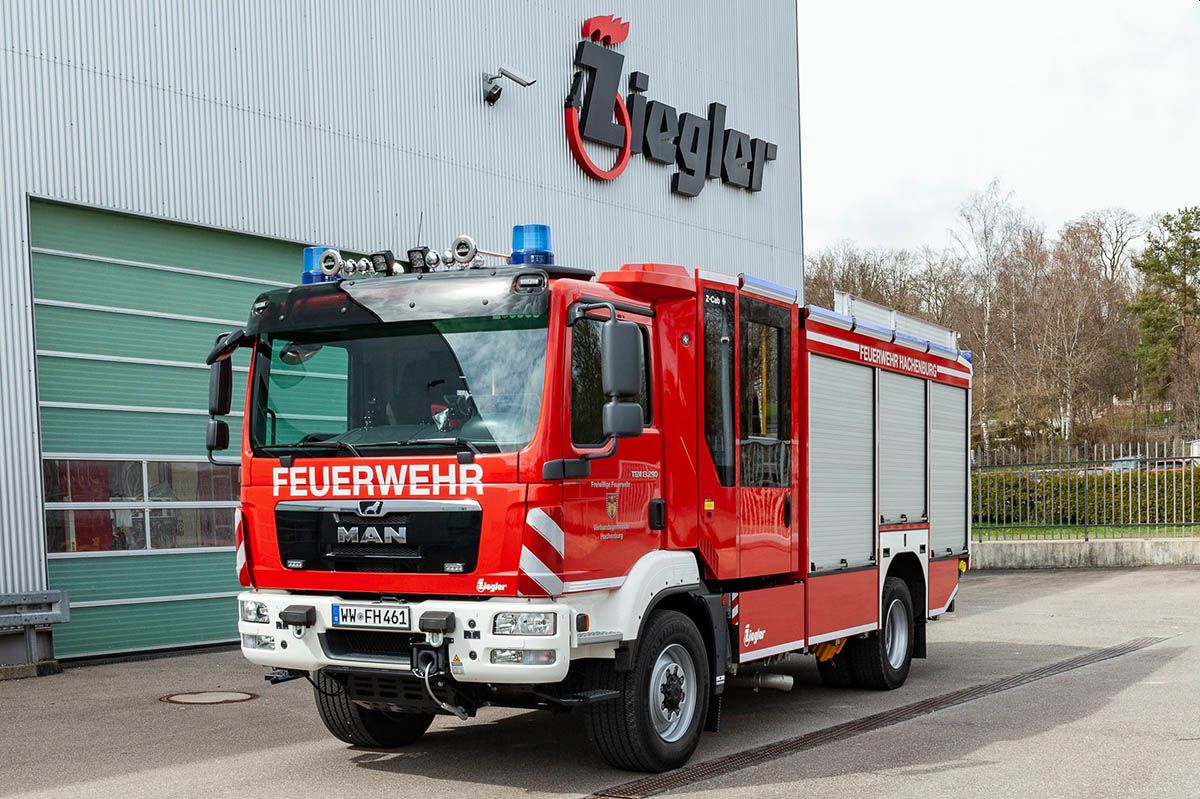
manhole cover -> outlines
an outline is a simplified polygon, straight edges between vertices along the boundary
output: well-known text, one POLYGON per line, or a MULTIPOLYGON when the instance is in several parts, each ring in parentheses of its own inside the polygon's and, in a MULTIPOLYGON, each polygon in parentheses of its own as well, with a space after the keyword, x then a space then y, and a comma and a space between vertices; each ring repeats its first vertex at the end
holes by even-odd
POLYGON ((197 692, 178 693, 161 697, 160 701, 179 704, 186 704, 190 705, 197 704, 204 705, 234 703, 247 701, 257 698, 256 694, 234 691, 201 691, 197 692))

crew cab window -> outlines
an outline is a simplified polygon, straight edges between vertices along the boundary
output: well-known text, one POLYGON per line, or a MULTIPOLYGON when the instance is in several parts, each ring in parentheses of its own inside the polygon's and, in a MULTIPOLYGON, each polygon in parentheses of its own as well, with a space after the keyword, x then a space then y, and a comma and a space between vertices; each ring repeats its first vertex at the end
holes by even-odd
POLYGON ((789 313, 786 308, 743 296, 741 304, 740 338, 741 342, 740 391, 741 485, 748 487, 784 487, 790 484, 790 346, 789 313))
MULTIPOLYGON (((572 441, 576 446, 589 447, 602 445, 605 441, 602 425, 602 407, 608 399, 602 391, 600 356, 600 333, 604 320, 585 317, 574 323, 572 336, 571 401, 571 431, 572 441)), ((647 330, 641 327, 643 346, 641 389, 637 400, 643 410, 643 420, 648 426, 652 420, 648 368, 650 362, 649 341, 647 330)))

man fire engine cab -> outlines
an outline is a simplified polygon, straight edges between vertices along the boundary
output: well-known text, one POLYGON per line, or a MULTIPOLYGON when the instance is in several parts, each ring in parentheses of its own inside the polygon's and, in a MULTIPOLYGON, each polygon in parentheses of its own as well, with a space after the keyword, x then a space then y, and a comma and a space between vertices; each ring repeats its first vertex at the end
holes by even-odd
POLYGON ((969 543, 967 451, 971 364, 952 332, 842 294, 834 311, 798 306, 796 291, 747 276, 733 277, 659 264, 632 264, 604 274, 555 265, 545 226, 519 226, 515 250, 491 267, 465 235, 443 254, 420 247, 400 261, 387 252, 356 261, 330 249, 310 252, 303 285, 260 295, 244 328, 222 336, 211 354, 209 453, 228 448, 233 358, 246 347, 251 362, 241 435, 242 489, 236 537, 241 650, 276 682, 304 676, 312 682, 319 714, 333 736, 353 745, 392 748, 419 740, 437 713, 469 718, 486 705, 581 710, 593 745, 610 765, 657 772, 685 764, 705 729, 716 730, 727 678, 787 689, 792 679, 769 668, 790 653, 812 654, 827 685, 889 690, 904 684, 913 657, 925 657, 926 622, 951 610, 969 543))

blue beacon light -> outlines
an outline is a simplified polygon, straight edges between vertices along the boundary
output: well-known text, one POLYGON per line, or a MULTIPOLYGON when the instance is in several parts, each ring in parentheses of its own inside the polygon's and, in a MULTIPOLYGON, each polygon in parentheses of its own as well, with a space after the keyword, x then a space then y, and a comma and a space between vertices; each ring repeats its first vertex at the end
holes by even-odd
POLYGON ((302 285, 335 281, 336 277, 326 276, 320 269, 320 258, 322 254, 331 248, 326 246, 304 247, 303 256, 302 285))
POLYGON ((512 232, 512 252, 510 258, 510 264, 552 265, 555 263, 551 242, 551 230, 549 226, 544 224, 523 224, 514 226, 512 232))

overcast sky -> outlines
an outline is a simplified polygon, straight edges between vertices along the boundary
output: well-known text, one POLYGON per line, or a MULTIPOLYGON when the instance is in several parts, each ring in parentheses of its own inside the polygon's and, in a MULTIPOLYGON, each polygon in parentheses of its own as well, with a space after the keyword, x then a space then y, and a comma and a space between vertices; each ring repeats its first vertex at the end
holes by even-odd
POLYGON ((809 253, 844 239, 869 247, 943 246, 961 201, 996 177, 1049 232, 1090 209, 1119 205, 1141 215, 1200 204, 1200 2, 1196 0, 1052 0, 865 2, 799 1, 799 56, 805 249, 809 253))

